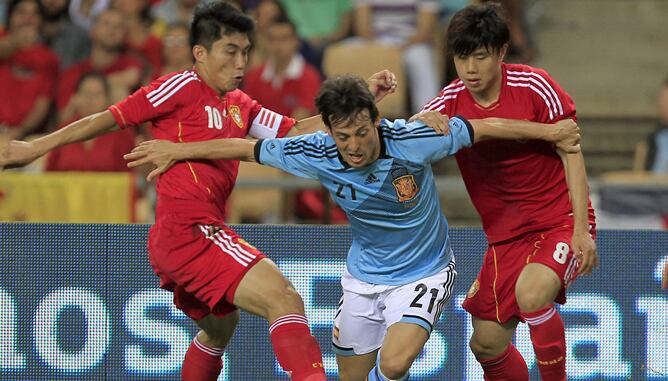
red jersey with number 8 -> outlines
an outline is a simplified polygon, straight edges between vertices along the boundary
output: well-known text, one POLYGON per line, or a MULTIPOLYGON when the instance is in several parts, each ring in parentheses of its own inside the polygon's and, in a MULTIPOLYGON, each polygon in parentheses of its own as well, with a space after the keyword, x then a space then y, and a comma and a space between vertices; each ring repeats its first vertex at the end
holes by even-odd
MULTIPOLYGON (((473 203, 480 215, 487 238, 490 244, 509 240, 530 232, 567 225, 573 226, 572 209, 563 164, 552 143, 542 141, 489 140, 477 143, 471 147, 460 150, 455 156, 473 203)), ((460 115, 468 119, 501 118, 532 121, 542 123, 553 123, 566 118, 576 119, 575 105, 571 98, 545 71, 524 65, 512 64, 502 64, 502 86, 498 100, 487 107, 478 105, 461 80, 457 79, 443 89, 440 94, 425 105, 423 110, 436 110, 451 116, 460 115)), ((594 211, 589 202, 589 223, 594 225, 594 211)))

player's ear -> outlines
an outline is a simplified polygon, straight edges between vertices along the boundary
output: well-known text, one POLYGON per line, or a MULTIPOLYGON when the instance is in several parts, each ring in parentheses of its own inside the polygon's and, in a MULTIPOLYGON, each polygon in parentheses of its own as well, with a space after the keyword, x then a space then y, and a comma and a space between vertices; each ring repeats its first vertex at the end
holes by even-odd
POLYGON ((200 45, 194 45, 192 49, 192 53, 196 63, 205 63, 208 55, 208 51, 204 46, 200 45))
POLYGON ((499 50, 499 60, 502 61, 503 61, 506 55, 509 48, 509 44, 507 43, 506 42, 499 50))

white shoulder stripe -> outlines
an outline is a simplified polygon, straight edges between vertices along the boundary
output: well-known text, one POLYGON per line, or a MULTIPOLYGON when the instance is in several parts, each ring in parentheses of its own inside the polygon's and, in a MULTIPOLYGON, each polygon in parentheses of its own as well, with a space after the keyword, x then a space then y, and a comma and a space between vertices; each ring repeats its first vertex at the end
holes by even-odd
POLYGON ((439 96, 435 98, 430 101, 423 107, 422 111, 433 110, 440 105, 442 105, 445 100, 457 98, 458 93, 465 89, 464 84, 459 87, 451 88, 444 88, 444 89, 439 96))
POLYGON ((533 78, 527 77, 518 77, 508 76, 507 78, 508 82, 513 81, 517 83, 531 83, 536 87, 540 89, 541 93, 545 95, 549 101, 549 106, 551 109, 550 111, 554 114, 559 114, 559 109, 556 103, 558 101, 553 98, 549 91, 544 87, 542 83, 533 78))
MULTIPOLYGON (((508 71, 508 74, 517 75, 521 75, 533 77, 539 81, 544 85, 555 100, 557 105, 559 109, 559 114, 563 116, 563 108, 560 100, 557 94, 554 89, 545 78, 541 75, 537 73, 533 72, 524 72, 508 71)), ((555 112, 556 114, 556 109, 555 112)))
POLYGON ((171 91, 175 88, 181 88, 184 81, 197 80, 197 76, 192 72, 184 72, 171 78, 163 83, 159 88, 147 94, 147 98, 154 107, 161 103, 165 101, 167 97, 171 96, 175 92, 171 91))
POLYGON ((542 91, 531 84, 532 83, 526 82, 507 82, 507 85, 514 87, 525 87, 529 88, 538 94, 538 95, 542 97, 545 102, 546 105, 549 113, 549 117, 552 121, 554 119, 554 115, 550 102, 546 96, 542 91))
MULTIPOLYGON (((155 101, 151 102, 154 107, 158 106, 167 100, 174 94, 177 92, 189 82, 197 80, 197 78, 192 76, 188 78, 180 81, 170 92, 156 99, 155 101)), ((167 90, 169 89, 165 89, 165 91, 167 90)))
POLYGON ((183 72, 173 76, 167 80, 156 89, 152 91, 147 94, 148 97, 152 97, 159 93, 163 90, 173 82, 182 78, 184 75, 195 74, 189 71, 184 71, 186 72, 183 72))

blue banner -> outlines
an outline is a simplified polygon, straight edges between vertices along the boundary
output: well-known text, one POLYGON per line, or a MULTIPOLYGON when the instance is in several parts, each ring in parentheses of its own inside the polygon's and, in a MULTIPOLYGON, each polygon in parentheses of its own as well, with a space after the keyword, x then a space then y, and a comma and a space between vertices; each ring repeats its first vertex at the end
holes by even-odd
MULTIPOLYGON (((179 380, 182 357, 196 332, 196 326, 173 306, 171 294, 158 288, 158 283, 148 263, 146 251, 147 226, 120 225, 0 224, 0 380, 161 380, 179 380)), ((601 265, 592 276, 580 277, 571 287, 566 305, 560 308, 566 327, 569 380, 668 380, 668 293, 660 289, 660 275, 668 249, 668 233, 641 231, 602 231, 597 235, 601 265)), ((234 228, 247 240, 273 259, 292 282, 304 299, 311 326, 323 349, 329 379, 336 380, 336 365, 330 346, 331 326, 340 294, 339 278, 351 237, 347 227, 243 225, 234 228)), ((422 354, 411 369, 412 380, 483 380, 480 367, 469 351, 470 317, 459 307, 479 268, 487 244, 479 229, 451 229, 459 274, 453 295, 422 354)), ((219 380, 234 381, 287 380, 274 359, 265 320, 242 313, 242 321, 225 355, 225 368, 219 380)), ((532 379, 539 379, 526 326, 520 325, 516 337, 516 344, 529 364, 532 379)))

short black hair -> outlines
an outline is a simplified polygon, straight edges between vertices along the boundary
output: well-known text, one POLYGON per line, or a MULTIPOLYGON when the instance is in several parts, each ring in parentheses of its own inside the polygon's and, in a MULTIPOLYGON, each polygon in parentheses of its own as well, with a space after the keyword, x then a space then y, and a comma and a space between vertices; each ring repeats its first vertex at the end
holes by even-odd
POLYGON ((353 75, 344 75, 327 79, 322 85, 315 101, 318 110, 321 114, 322 119, 326 126, 331 129, 332 125, 342 122, 352 122, 363 110, 368 110, 371 120, 375 121, 379 114, 374 97, 370 91, 367 83, 360 77, 353 75))
POLYGON ((190 41, 191 47, 198 45, 204 46, 207 50, 211 49, 212 44, 224 35, 235 33, 240 33, 247 34, 250 40, 254 27, 254 21, 235 6, 223 1, 210 0, 199 3, 195 9, 192 23, 190 29, 190 41))
POLYGON ((487 3, 479 5, 471 5, 464 8, 455 14, 451 20, 447 32, 447 40, 448 52, 450 56, 468 56, 474 51, 482 47, 486 48, 490 52, 498 53, 502 47, 509 42, 509 31, 507 22, 503 15, 500 5, 496 3, 487 3))

